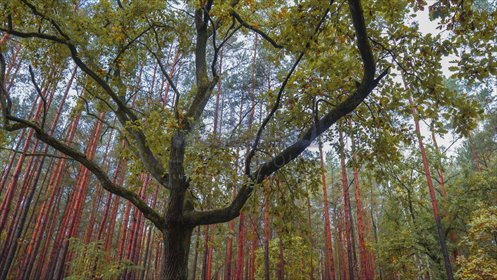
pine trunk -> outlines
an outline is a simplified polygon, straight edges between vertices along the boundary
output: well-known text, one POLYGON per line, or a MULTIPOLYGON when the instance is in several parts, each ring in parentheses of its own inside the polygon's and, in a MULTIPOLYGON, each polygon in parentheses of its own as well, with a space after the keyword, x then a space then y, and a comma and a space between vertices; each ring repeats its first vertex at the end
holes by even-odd
MULTIPOLYGON (((354 178, 355 188, 356 208, 357 222, 359 245, 359 249, 361 266, 360 269, 361 275, 361 279, 371 279, 368 272, 369 268, 368 259, 369 259, 368 254, 365 243, 364 223, 363 216, 362 202, 361 199, 360 190, 359 175, 356 151, 355 140, 353 135, 351 135, 352 154, 353 166, 354 178)), ((352 130, 352 122, 349 118, 349 125, 352 130)))
POLYGON ((345 157, 345 146, 342 132, 340 129, 339 133, 340 151, 340 155, 342 174, 342 183, 344 203, 344 212, 346 241, 348 272, 350 279, 354 279, 354 266, 353 251, 352 238, 353 238, 351 230, 352 225, 351 224, 350 202, 348 188, 347 172, 346 168, 345 157))
POLYGON ((264 200, 264 270, 265 280, 269 280, 270 278, 270 272, 269 253, 270 230, 269 217, 269 195, 268 191, 265 191, 264 200))
POLYGON ((326 264, 327 272, 330 280, 335 280, 335 272, 333 255, 332 238, 331 232, 330 217, 328 199, 328 195, 326 179, 325 172, 324 157, 322 147, 322 143, 319 141, 320 164, 321 170, 321 177, 323 193, 323 202, 325 225, 325 232, 326 238, 325 242, 326 250, 326 264))
POLYGON ((452 280, 454 279, 448 251, 445 239, 445 232, 442 225, 435 191, 431 175, 430 168, 423 142, 420 129, 418 114, 411 97, 409 97, 409 102, 412 109, 412 113, 414 120, 415 124, 416 136, 417 134, 419 148, 422 156, 423 166, 429 189, 429 192, 432 204, 434 217, 435 219, 438 236, 439 243, 443 257, 446 274, 448 280, 452 280))

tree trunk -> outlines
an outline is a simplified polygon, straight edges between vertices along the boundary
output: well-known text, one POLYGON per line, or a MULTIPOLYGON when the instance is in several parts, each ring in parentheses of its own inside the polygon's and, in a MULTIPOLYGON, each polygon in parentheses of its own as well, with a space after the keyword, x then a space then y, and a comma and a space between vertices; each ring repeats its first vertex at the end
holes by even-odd
POLYGON ((476 148, 472 139, 471 133, 468 137, 468 140, 470 148, 473 157, 474 165, 475 163, 475 168, 477 172, 481 172, 481 167, 479 161, 478 152, 477 154, 476 148))
MULTIPOLYGON (((192 280, 196 280, 197 262, 198 256, 198 252, 200 241, 201 236, 200 231, 200 227, 197 227, 196 238, 196 242, 194 256, 193 264, 192 280)), ((231 278, 227 278, 225 279, 229 279, 231 278)))
POLYGON ((163 266, 160 279, 167 280, 187 280, 188 268, 188 259, 191 237, 193 228, 191 228, 175 225, 163 230, 164 240, 164 257, 163 266))
MULTIPOLYGON (((438 158, 437 166, 437 170, 439 179, 439 185, 440 191, 442 195, 444 203, 446 207, 446 210, 444 214, 447 218, 450 223, 451 220, 450 214, 448 211, 449 207, 448 206, 447 196, 445 188, 445 183, 444 172, 442 162, 440 158, 438 158)), ((432 136, 432 140, 435 148, 438 154, 442 153, 441 152, 438 145, 433 127, 431 128, 432 136)), ((449 235, 450 240, 453 244, 457 245, 457 235, 455 231, 456 230, 450 230, 449 235)), ((454 247, 453 251, 452 252, 454 260, 455 261, 457 260, 459 253, 457 247, 454 247)))
POLYGON ((339 133, 340 151, 340 155, 342 174, 342 183, 344 202, 344 213, 345 223, 346 243, 348 263, 348 270, 350 279, 354 279, 354 265, 353 248, 352 242, 353 236, 351 230, 352 230, 351 219, 350 206, 350 202, 348 190, 348 184, 346 167, 345 160, 345 147, 342 130, 340 128, 339 133))
MULTIPOLYGON (((360 268, 361 275, 361 279, 371 279, 368 273, 368 266, 369 268, 368 259, 368 254, 365 243, 365 238, 363 216, 363 212, 360 191, 359 174, 357 158, 356 151, 355 140, 353 135, 351 135, 352 156, 353 164, 354 178, 356 205, 357 225, 358 231, 359 247, 361 267, 360 268)), ((349 125, 352 130, 352 122, 349 118, 349 125)))
POLYGON ((269 252, 270 230, 269 217, 269 194, 267 189, 264 193, 264 276, 265 280, 269 280, 270 278, 270 273, 269 252))
POLYGON ((412 111, 413 118, 414 118, 416 134, 418 139, 419 148, 422 156, 424 170, 427 181, 430 196, 432 204, 434 217, 435 219, 438 236, 438 239, 441 250, 443 256, 447 279, 452 280, 454 279, 448 251, 445 239, 445 232, 442 225, 435 191, 430 171, 428 160, 422 139, 417 111, 414 105, 413 101, 411 97, 409 97, 409 101, 412 111))
MULTIPOLYGON (((325 239, 326 252, 325 257, 326 255, 326 264, 327 272, 330 280, 335 280, 335 272, 333 255, 332 240, 329 208, 328 201, 327 186, 325 174, 324 158, 321 141, 319 141, 320 166, 321 168, 321 177, 323 192, 323 202, 325 226, 325 235, 326 241, 325 239)), ((310 221, 310 214, 309 219, 310 221)))

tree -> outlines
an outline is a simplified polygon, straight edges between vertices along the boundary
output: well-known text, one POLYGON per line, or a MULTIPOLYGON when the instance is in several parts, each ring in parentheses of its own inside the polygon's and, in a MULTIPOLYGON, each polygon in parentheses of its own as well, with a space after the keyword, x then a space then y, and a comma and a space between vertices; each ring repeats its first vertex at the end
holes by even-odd
MULTIPOLYGON (((252 193, 266 179, 300 156, 313 141, 345 116, 356 110, 375 89, 382 90, 380 104, 393 93, 387 89, 396 85, 391 77, 385 78, 390 68, 398 64, 396 52, 401 52, 406 59, 408 52, 402 49, 393 51, 383 46, 412 39, 417 47, 428 48, 435 40, 424 40, 417 38, 416 27, 408 27, 407 16, 412 9, 423 7, 422 1, 411 5, 400 1, 393 13, 387 5, 357 0, 347 0, 348 13, 340 2, 328 1, 276 1, 272 3, 265 1, 144 1, 88 2, 56 1, 2 0, 0 4, 5 12, 0 17, 0 29, 2 33, 0 61, 0 102, 2 113, 3 129, 13 134, 24 130, 65 156, 80 163, 85 174, 91 172, 105 190, 128 201, 163 234, 164 253, 161 279, 186 279, 191 238, 195 227, 227 222, 239 216, 252 193), (30 84, 20 80, 13 89, 6 82, 7 63, 12 54, 8 50, 19 44, 28 52, 25 64, 32 64, 37 76, 50 78, 50 73, 77 66, 78 70, 77 84, 82 90, 77 93, 77 104, 72 110, 94 118, 96 127, 115 130, 126 146, 118 157, 130 162, 130 182, 145 173, 162 186, 164 211, 159 206, 151 207, 142 194, 113 180, 104 167, 93 156, 99 143, 97 138, 90 140, 91 152, 85 154, 75 145, 64 142, 59 134, 52 135, 44 126, 51 106, 46 102, 47 95, 40 91, 35 78, 30 84), (260 124, 243 131, 236 124, 232 126, 235 137, 226 136, 222 144, 205 136, 205 126, 212 122, 207 110, 212 101, 212 93, 220 78, 218 57, 223 46, 247 39, 245 31, 258 34, 269 54, 267 59, 278 72, 268 79, 279 85, 275 91, 269 91, 258 100, 266 105, 260 113, 265 116, 260 124), (21 96, 34 87, 40 102, 38 117, 31 119, 12 103, 12 97, 21 96), (141 76, 151 65, 157 67, 171 90, 171 94, 143 89, 145 83, 141 76), (176 58, 170 68, 164 62, 164 53, 168 46, 185 59, 184 72, 179 71, 176 58), (230 189, 235 187, 237 194, 227 203, 221 196, 206 209, 206 196, 213 188, 231 198, 230 189), (278 127, 286 133, 288 141, 279 141, 283 148, 266 153, 272 146, 271 132, 278 127), (242 171, 234 177, 221 163, 239 166, 242 171), (244 161, 232 157, 232 151, 241 146, 245 152, 244 161), (395 31, 388 35, 380 33, 385 27, 395 31), (398 18, 406 19, 398 31, 398 18), (318 79, 299 82, 316 74, 318 79), (221 174, 214 184, 211 174, 221 174), (281 125, 270 126, 275 120, 281 125), (200 192, 201 199, 194 198, 200 192)), ((86 190, 82 189, 75 198, 77 216, 69 221, 70 236, 74 234, 86 190)), ((229 61, 227 51, 223 55, 223 75, 229 76, 239 61, 229 61)), ((240 107, 254 113, 255 99, 244 99, 242 94, 240 107)), ((415 70, 423 69, 429 59, 424 59, 415 70)), ((440 67, 432 66, 425 71, 438 71, 440 67)))

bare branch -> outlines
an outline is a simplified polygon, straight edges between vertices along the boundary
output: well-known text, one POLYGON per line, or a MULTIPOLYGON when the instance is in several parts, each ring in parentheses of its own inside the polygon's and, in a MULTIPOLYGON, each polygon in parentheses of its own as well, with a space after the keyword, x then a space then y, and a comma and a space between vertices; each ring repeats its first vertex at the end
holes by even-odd
POLYGON ((284 46, 279 44, 267 34, 261 30, 243 20, 238 13, 237 13, 233 10, 232 9, 231 14, 242 26, 255 32, 259 34, 260 35, 274 47, 280 49, 284 46))
POLYGON ((0 147, 0 150, 4 150, 12 152, 17 154, 21 154, 27 157, 33 156, 49 157, 61 159, 70 160, 74 160, 73 158, 69 157, 61 156, 53 154, 45 153, 31 153, 25 152, 21 150, 18 150, 10 148, 0 147))

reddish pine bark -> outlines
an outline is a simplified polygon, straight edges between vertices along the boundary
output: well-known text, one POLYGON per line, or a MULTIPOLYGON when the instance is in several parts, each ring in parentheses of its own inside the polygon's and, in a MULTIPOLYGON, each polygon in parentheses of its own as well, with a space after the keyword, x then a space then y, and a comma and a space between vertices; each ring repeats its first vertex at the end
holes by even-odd
POLYGON ((344 208, 340 208, 339 220, 340 222, 340 240, 341 242, 340 257, 342 261, 341 264, 342 278, 346 280, 351 279, 350 277, 349 270, 350 265, 349 264, 349 260, 347 252, 347 245, 346 230, 345 221, 346 221, 344 208))
MULTIPOLYGON (((30 142, 33 137, 34 131, 30 129, 23 145, 22 152, 18 160, 9 183, 5 194, 1 204, 0 205, 0 232, 3 232, 7 222, 8 215, 10 211, 11 207, 10 206, 14 197, 14 195, 19 178, 21 175, 23 165, 26 158, 26 154, 30 146, 30 142)), ((43 111, 43 101, 39 98, 37 98, 37 102, 34 103, 37 108, 33 117, 35 121, 39 119, 43 111)), ((44 96, 46 93, 46 89, 42 93, 44 96)))
POLYGON ((244 245, 244 226, 245 216, 243 212, 240 215, 239 221, 239 225, 237 241, 237 259, 236 266, 235 279, 238 280, 242 280, 243 278, 244 255, 244 251, 243 253, 244 248, 243 243, 244 245))
MULTIPOLYGON (((47 192, 49 199, 43 203, 37 217, 34 229, 27 249, 23 266, 25 268, 23 274, 22 278, 26 279, 30 277, 30 273, 33 267, 35 256, 42 240, 43 234, 45 230, 50 212, 48 211, 53 208, 53 205, 66 163, 66 159, 59 159, 56 166, 51 174, 49 181, 47 192)), ((79 114, 72 122, 67 133, 65 141, 67 143, 72 142, 79 120, 79 114)), ((61 110, 65 102, 61 102, 59 112, 56 116, 54 123, 56 123, 59 119, 61 110)), ((63 101, 67 95, 70 85, 68 85, 64 94, 63 101)), ((74 71, 70 82, 71 84, 74 77, 75 71, 74 71)))
POLYGON ((128 225, 131 208, 131 204, 130 202, 126 202, 125 210, 122 221, 119 238, 120 242, 118 254, 118 258, 119 260, 123 260, 125 251, 125 244, 127 239, 128 225))
POLYGON ((342 131, 340 128, 339 132, 340 152, 340 156, 342 175, 342 184, 344 203, 344 212, 346 241, 347 255, 348 272, 350 279, 354 279, 354 262, 353 257, 352 236, 351 223, 350 202, 348 190, 348 186, 347 173, 345 159, 345 145, 342 131))
POLYGON ((209 241, 209 233, 210 227, 207 225, 203 227, 204 229, 204 242, 203 247, 204 247, 203 251, 202 266, 201 280, 206 280, 207 279, 208 261, 209 241))
POLYGON ((70 218, 70 214, 69 216, 71 206, 75 201, 75 195, 69 195, 67 200, 65 206, 62 216, 63 218, 56 231, 57 233, 53 244, 51 248, 50 258, 48 260, 48 265, 43 265, 43 267, 41 279, 50 279, 54 274, 56 267, 59 262, 61 250, 67 231, 68 226, 70 218))
MULTIPOLYGON (((150 269, 150 267, 148 263, 149 258, 151 258, 152 250, 150 250, 150 243, 152 238, 150 237, 152 236, 154 227, 149 225, 148 230, 147 239, 146 241, 144 258, 143 265, 144 269, 142 272, 141 278, 139 279, 148 279, 148 273, 150 269)), ((156 189, 152 197, 152 200, 151 204, 154 209, 157 205, 157 199, 158 193, 160 186, 156 184, 156 189)))
MULTIPOLYGON (((130 240, 128 244, 127 253, 126 258, 131 261, 135 264, 139 264, 138 260, 140 252, 140 244, 142 240, 141 234, 142 230, 142 216, 141 212, 139 212, 137 208, 133 207, 133 213, 130 240)), ((150 181, 149 174, 143 174, 143 181, 142 186, 139 192, 140 197, 145 200, 145 194, 150 181)), ((133 271, 128 271, 126 274, 126 279, 132 279, 136 278, 133 271)))
POLYGON ((443 257, 446 275, 449 280, 453 280, 454 279, 448 251, 445 240, 445 234, 441 220, 435 191, 431 175, 430 168, 428 160, 422 139, 417 111, 413 102, 412 97, 409 97, 409 102, 412 109, 412 114, 414 119, 415 125, 415 131, 418 139, 418 143, 422 158, 424 171, 428 186, 436 225, 438 235, 439 243, 443 257))
MULTIPOLYGON (((16 64, 14 71, 6 88, 7 92, 9 92, 12 87, 14 83, 14 81, 21 67, 23 61, 21 57, 16 64)), ((10 76, 11 75, 6 75, 6 78, 10 76)))
MULTIPOLYGON (((112 201, 112 195, 109 191, 109 193, 107 193, 107 198, 105 203, 105 207, 103 212, 102 219, 98 228, 99 228, 97 236, 97 240, 101 240, 102 238, 103 233, 107 226, 108 217, 109 217, 111 209, 112 201)), ((116 166, 113 174, 112 181, 114 183, 116 183, 117 178, 121 169, 122 164, 123 160, 119 160, 116 166)))
POLYGON ((475 164, 475 169, 477 172, 481 172, 481 169, 479 157, 477 152, 473 141, 472 138, 471 133, 468 137, 468 140, 470 148, 473 158, 473 160, 475 164))
MULTIPOLYGON (((58 275, 59 279, 63 278, 66 268, 67 263, 71 260, 67 258, 69 246, 69 238, 76 237, 80 222, 84 204, 87 195, 88 187, 88 183, 90 178, 90 174, 89 170, 80 165, 80 175, 76 184, 76 186, 73 192, 75 196, 74 202, 68 214, 69 218, 67 229, 67 236, 63 237, 61 252, 61 259, 59 264, 56 268, 55 275, 58 275)), ((87 157, 91 160, 95 154, 98 142, 103 125, 103 122, 97 121, 93 130, 92 136, 93 136, 87 148, 86 153, 87 157)), ((101 113, 98 119, 102 119, 105 117, 105 113, 101 113)))
MULTIPOLYGON (((172 79, 175 71, 175 68, 180 58, 180 52, 179 45, 176 49, 176 51, 175 56, 171 65, 170 71, 169 74, 169 78, 172 79)), ((166 83, 166 87, 164 95, 163 102, 164 106, 167 104, 168 94, 170 90, 170 83, 166 83)), ((171 108, 174 108, 174 106, 176 98, 177 97, 173 96, 171 104, 171 108)))
POLYGON ((28 210, 36 190, 35 186, 37 185, 41 174, 41 170, 43 163, 45 157, 37 159, 39 165, 38 170, 35 174, 33 185, 30 190, 27 194, 18 219, 18 223, 10 227, 15 227, 15 230, 12 234, 12 241, 9 248, 8 253, 3 255, 5 259, 0 279, 5 279, 7 276, 11 267, 12 262, 13 262, 16 250, 17 250, 21 235, 25 225, 26 219, 28 215, 28 210))
MULTIPOLYGON (((25 223, 27 213, 23 215, 24 205, 28 199, 30 204, 35 190, 29 191, 32 179, 38 180, 36 172, 37 166, 42 160, 38 157, 30 157, 24 171, 24 176, 18 196, 17 202, 12 213, 10 226, 6 228, 8 216, 15 193, 18 188, 18 181, 21 174, 24 161, 26 157, 25 152, 29 149, 30 140, 33 136, 33 130, 30 131, 23 147, 24 152, 19 159, 1 205, 0 226, 0 234, 5 227, 7 231, 2 253, 2 274, 6 274, 9 270, 17 247, 16 236, 21 234, 23 228, 17 229, 19 222, 25 223), (19 216, 25 216, 18 219, 19 216)), ((50 107, 54 93, 53 87, 55 84, 55 77, 53 73, 49 79, 43 82, 41 94, 45 99, 37 98, 39 102, 34 117, 36 121, 41 117, 45 121, 45 109, 50 107)), ((36 153, 38 147, 39 139, 36 138, 30 153, 36 153)), ((45 153, 49 145, 45 145, 45 153)), ((31 188, 34 189, 36 185, 31 188)))
POLYGON ((325 223, 325 235, 326 241, 325 239, 326 252, 325 257, 326 255, 326 262, 327 274, 331 280, 335 280, 335 272, 333 255, 332 238, 330 221, 330 217, 328 199, 327 186, 325 172, 324 158, 321 141, 319 141, 320 166, 321 170, 321 177, 323 193, 323 207, 325 223))
MULTIPOLYGON (((104 250, 108 253, 111 249, 114 235, 115 223, 117 219, 117 215, 119 207, 120 201, 120 196, 113 196, 109 195, 115 199, 113 200, 111 212, 109 216, 109 225, 107 229, 107 232, 104 244, 104 250)), ((124 182, 125 177, 127 168, 127 161, 123 161, 120 168, 116 169, 116 173, 114 175, 114 181, 117 177, 117 184, 121 186, 124 182)), ((98 232, 100 237, 103 232, 104 228, 101 226, 102 233, 98 232)), ((102 221, 102 225, 105 225, 106 221, 102 221)), ((109 255, 106 257, 109 258, 109 255)))
MULTIPOLYGON (((445 181, 443 169, 441 160, 439 160, 437 166, 437 171, 439 180, 439 184, 440 192, 444 201, 445 204, 447 204, 447 196, 445 188, 445 181)), ((453 244, 457 244, 457 235, 455 231, 451 230, 449 234, 450 239, 453 244)), ((439 153, 440 153, 439 147, 437 142, 436 139, 434 131, 432 127, 431 132, 432 130, 432 138, 434 146, 438 154, 439 153)), ((457 247, 455 247, 452 252, 452 253, 454 260, 457 260, 459 254, 458 251, 457 247)), ((450 221, 450 217, 451 218, 448 213, 445 213, 445 217, 446 215, 450 221)))
MULTIPOLYGON (((359 247, 361 267, 360 269, 361 273, 361 279, 371 279, 368 270, 369 265, 367 260, 369 259, 368 254, 365 243, 364 221, 363 218, 363 211, 360 192, 359 174, 358 167, 355 142, 353 134, 351 136, 352 154, 353 166, 355 189, 356 207, 357 223, 358 231, 359 247)), ((352 122, 349 118, 349 125, 352 130, 352 122)))
MULTIPOLYGON (((0 183, 0 194, 2 193, 5 185, 10 174, 11 169, 15 161, 17 154, 14 152, 12 152, 9 161, 8 165, 4 170, 0 183)), ((17 143, 15 149, 17 151, 23 141, 26 130, 22 130, 21 134, 17 140, 16 139, 17 143)), ((32 107, 35 108, 35 106, 32 107)))
MULTIPOLYGON (((92 204, 91 208, 89 221, 87 225, 87 229, 84 236, 84 243, 88 245, 91 240, 91 236, 92 238, 96 217, 96 213, 99 208, 102 197, 102 192, 103 188, 97 182, 96 187, 95 195, 92 200, 92 204)), ((108 138, 103 156, 101 163, 102 166, 106 166, 107 159, 110 147, 111 141, 113 138, 111 133, 108 138)), ((107 166, 108 168, 108 163, 107 166)))
POLYGON ((211 279, 212 277, 212 266, 213 250, 213 246, 211 245, 213 241, 214 232, 214 225, 210 225, 208 226, 210 229, 210 233, 208 236, 208 243, 209 243, 206 249, 207 249, 207 264, 206 279, 211 279))
MULTIPOLYGON (((200 233, 200 227, 197 227, 196 238, 196 243, 195 248, 193 265, 192 278, 194 280, 196 280, 197 262, 198 256, 198 252, 200 241, 201 236, 200 233)), ((227 279, 229 279, 228 277, 227 279)))

